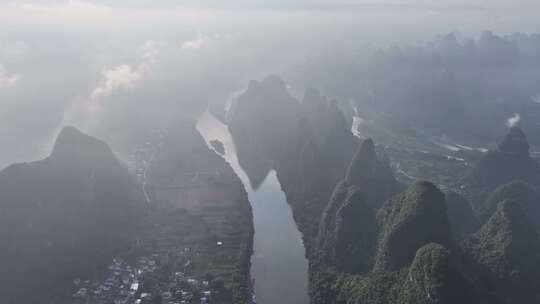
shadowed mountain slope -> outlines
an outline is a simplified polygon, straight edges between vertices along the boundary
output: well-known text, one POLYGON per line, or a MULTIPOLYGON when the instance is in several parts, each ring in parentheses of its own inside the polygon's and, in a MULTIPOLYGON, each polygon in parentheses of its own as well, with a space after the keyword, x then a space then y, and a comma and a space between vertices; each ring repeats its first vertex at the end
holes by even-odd
POLYGON ((139 186, 135 183, 107 145, 101 141, 86 135, 72 127, 66 127, 60 132, 50 156, 43 160, 30 163, 15 164, 0 172, 0 231, 2 242, 0 253, 3 282, 0 289, 6 303, 33 303, 38 300, 42 303, 59 303, 76 277, 97 275, 115 254, 130 247, 137 233, 138 220, 144 211, 144 200, 139 186))

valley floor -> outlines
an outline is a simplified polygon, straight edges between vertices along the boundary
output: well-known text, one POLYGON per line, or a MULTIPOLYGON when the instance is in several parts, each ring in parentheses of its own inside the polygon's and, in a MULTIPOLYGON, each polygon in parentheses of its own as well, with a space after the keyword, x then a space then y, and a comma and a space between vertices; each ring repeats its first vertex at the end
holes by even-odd
POLYGON ((92 282, 82 279, 77 281, 77 291, 74 296, 80 303, 162 303, 166 304, 187 303, 247 303, 251 297, 249 272, 252 249, 253 228, 251 208, 245 191, 241 183, 225 160, 201 144, 201 139, 195 134, 183 134, 182 145, 191 147, 177 151, 176 143, 162 143, 168 139, 163 138, 147 143, 138 152, 138 159, 135 163, 135 171, 147 197, 148 211, 145 218, 141 219, 142 231, 131 251, 121 255, 111 263, 109 270, 101 281, 92 282), (181 167, 177 164, 187 164, 181 167))

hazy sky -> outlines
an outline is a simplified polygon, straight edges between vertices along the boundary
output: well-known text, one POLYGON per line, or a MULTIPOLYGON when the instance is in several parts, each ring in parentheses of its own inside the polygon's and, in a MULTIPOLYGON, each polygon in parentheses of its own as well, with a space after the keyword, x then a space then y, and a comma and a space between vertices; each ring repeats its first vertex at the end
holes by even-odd
POLYGON ((428 40, 438 34, 456 31, 476 38, 485 28, 504 35, 517 31, 533 33, 540 32, 540 21, 536 14, 540 5, 537 0, 493 1, 436 0, 351 1, 339 0, 241 0, 235 1, 213 0, 48 0, 4 1, 0 2, 0 147, 0 168, 12 162, 30 160, 46 153, 56 133, 64 124, 74 124, 89 132, 112 137, 148 123, 165 123, 176 118, 179 112, 188 112, 209 102, 223 99, 244 86, 250 79, 262 77, 269 73, 281 73, 296 63, 301 63, 321 50, 336 47, 354 48, 367 43, 378 45, 428 40))
MULTIPOLYGON (((298 0, 294 1, 280 0, 231 0, 227 1, 217 0, 110 0, 92 1, 88 0, 88 2, 102 4, 119 7, 140 7, 167 8, 181 6, 188 6, 214 8, 262 8, 289 9, 293 7, 309 9, 324 7, 357 6, 385 6, 402 5, 422 7, 481 7, 490 8, 498 6, 501 7, 515 7, 523 5, 537 5, 537 1, 531 0, 520 0, 511 2, 503 0, 475 0, 471 1, 463 0, 360 0, 298 0)), ((16 1, 5 1, 11 3, 36 3, 43 4, 62 3, 62 0, 40 0, 26 1, 14 0, 16 1)))

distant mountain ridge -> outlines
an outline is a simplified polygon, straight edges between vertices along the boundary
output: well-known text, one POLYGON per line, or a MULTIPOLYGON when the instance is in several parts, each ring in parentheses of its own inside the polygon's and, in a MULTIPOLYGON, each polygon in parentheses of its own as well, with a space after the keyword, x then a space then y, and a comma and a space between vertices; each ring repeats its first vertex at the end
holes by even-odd
POLYGON ((513 126, 509 131, 507 135, 498 146, 496 150, 489 151, 474 167, 463 180, 463 184, 470 188, 472 192, 485 191, 490 191, 503 184, 518 180, 534 185, 540 186, 540 164, 530 157, 529 144, 523 131, 517 126, 513 126))

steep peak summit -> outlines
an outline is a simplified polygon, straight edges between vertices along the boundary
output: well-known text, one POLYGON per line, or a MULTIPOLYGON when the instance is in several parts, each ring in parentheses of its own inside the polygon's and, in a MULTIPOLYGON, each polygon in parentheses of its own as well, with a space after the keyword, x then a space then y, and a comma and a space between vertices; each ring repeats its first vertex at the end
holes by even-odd
POLYGON ((109 146, 100 140, 85 134, 73 126, 67 126, 62 129, 57 138, 50 156, 51 159, 62 159, 66 160, 70 159, 79 161, 83 159, 88 160, 101 160, 99 161, 115 160, 114 155, 109 146))
POLYGON ((535 186, 540 185, 540 164, 530 157, 529 150, 529 144, 525 135, 521 128, 515 126, 510 129, 508 134, 500 144, 497 149, 488 153, 482 157, 467 175, 463 182, 468 184, 469 191, 472 194, 479 191, 491 191, 499 186, 516 180, 520 180, 535 186))
POLYGON ((85 137, 86 135, 80 131, 80 130, 73 126, 64 126, 58 135, 56 144, 58 144, 62 142, 68 141, 75 138, 85 137))
POLYGON ((288 95, 287 86, 287 85, 284 80, 280 77, 276 75, 270 75, 263 79, 261 83, 262 87, 270 91, 274 92, 278 92, 285 95, 288 95))
POLYGON ((346 179, 349 184, 357 184, 361 183, 364 178, 373 175, 376 168, 377 160, 374 143, 372 139, 368 138, 361 143, 347 171, 346 179))
POLYGON ((248 86, 248 90, 254 90, 262 88, 272 89, 276 90, 277 89, 279 90, 286 89, 286 84, 284 80, 280 77, 277 75, 270 75, 266 77, 261 81, 253 80, 250 81, 248 86))
POLYGON ((499 151, 520 156, 524 156, 529 157, 529 149, 530 147, 526 136, 520 127, 514 126, 510 128, 509 132, 502 142, 498 146, 499 151))
POLYGON ((514 181, 498 187, 488 196, 486 200, 477 203, 477 211, 483 220, 486 221, 495 213, 498 207, 499 203, 505 200, 517 200, 533 224, 540 225, 540 218, 538 217, 540 214, 540 194, 537 188, 531 185, 521 181, 514 181))
POLYGON ((363 193, 367 203, 373 210, 378 210, 386 200, 403 190, 402 186, 397 182, 389 165, 389 159, 387 164, 378 158, 373 140, 367 139, 360 144, 347 169, 344 181, 350 186, 359 187, 363 193))
POLYGON ((375 266, 375 270, 396 270, 410 264, 419 248, 429 243, 433 242, 445 245, 450 243, 450 229, 447 217, 444 194, 436 186, 429 182, 419 181, 414 184, 405 192, 395 196, 384 204, 377 214, 377 219, 381 233, 379 237, 379 250, 375 266))
POLYGON ((316 106, 325 105, 328 103, 326 97, 322 96, 320 92, 316 89, 312 88, 308 88, 307 90, 306 88, 305 94, 302 100, 302 104, 307 105, 314 105, 316 106))
POLYGON ((238 119, 233 116, 240 114, 236 112, 242 113, 247 116, 260 115, 271 115, 280 112, 287 114, 284 110, 293 111, 290 107, 295 107, 298 102, 297 100, 290 96, 286 82, 279 77, 280 76, 272 75, 265 78, 261 81, 254 80, 250 81, 247 90, 238 96, 233 105, 232 112, 233 117, 228 117, 228 121, 238 119))

